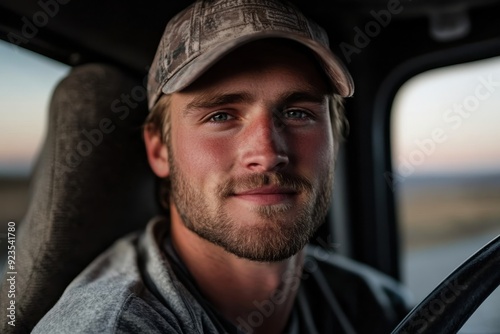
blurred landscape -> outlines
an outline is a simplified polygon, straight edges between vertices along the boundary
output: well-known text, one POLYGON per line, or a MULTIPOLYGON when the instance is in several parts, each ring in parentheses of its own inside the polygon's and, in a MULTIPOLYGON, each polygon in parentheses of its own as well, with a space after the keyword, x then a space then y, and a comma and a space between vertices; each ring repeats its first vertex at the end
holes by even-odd
POLYGON ((409 251, 486 233, 500 233, 500 170, 499 172, 450 174, 437 174, 416 176, 406 179, 398 190, 397 197, 398 201, 400 229, 405 249, 409 251))
MULTIPOLYGON (((401 183, 396 196, 398 201, 400 230, 402 239, 402 273, 403 281, 412 292, 416 303, 422 300, 446 277, 465 260, 500 233, 500 172, 483 173, 439 174, 415 176, 407 179, 401 183)), ((500 333, 500 318, 497 313, 500 308, 500 288, 496 290, 476 311, 459 331, 459 334, 500 333)))

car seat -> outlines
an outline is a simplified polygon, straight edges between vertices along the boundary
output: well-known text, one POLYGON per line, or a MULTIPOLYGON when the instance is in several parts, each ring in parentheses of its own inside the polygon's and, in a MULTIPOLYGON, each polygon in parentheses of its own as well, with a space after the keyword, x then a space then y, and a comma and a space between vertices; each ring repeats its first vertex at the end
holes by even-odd
POLYGON ((8 282, 2 279, 0 308, 5 312, 11 300, 15 300, 16 316, 15 327, 8 325, 4 316, 0 324, 0 333, 28 333, 56 302, 68 284, 100 253, 122 235, 143 227, 159 210, 155 196, 155 178, 148 165, 142 138, 142 124, 147 114, 146 90, 141 79, 114 67, 102 64, 88 64, 76 67, 57 85, 50 104, 47 135, 32 176, 29 208, 17 231, 15 299, 6 298, 9 288, 8 282))

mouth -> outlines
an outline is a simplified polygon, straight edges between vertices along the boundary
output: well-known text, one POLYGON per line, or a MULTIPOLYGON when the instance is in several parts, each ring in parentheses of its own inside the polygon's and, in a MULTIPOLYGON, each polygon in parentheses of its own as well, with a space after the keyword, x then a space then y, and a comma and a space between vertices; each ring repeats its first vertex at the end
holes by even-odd
POLYGON ((274 186, 264 186, 266 187, 261 187, 243 191, 240 191, 233 194, 233 197, 242 200, 252 202, 256 204, 263 205, 268 205, 283 204, 292 200, 299 194, 296 190, 289 188, 274 186))

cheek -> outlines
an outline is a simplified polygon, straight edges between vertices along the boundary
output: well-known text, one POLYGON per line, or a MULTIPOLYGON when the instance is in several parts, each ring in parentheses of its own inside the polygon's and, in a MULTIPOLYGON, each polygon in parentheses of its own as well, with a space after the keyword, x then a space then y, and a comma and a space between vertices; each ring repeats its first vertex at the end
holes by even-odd
POLYGON ((207 137, 202 135, 194 135, 196 131, 186 131, 183 133, 192 133, 189 135, 178 135, 172 142, 173 146, 175 163, 178 168, 182 168, 184 175, 189 175, 190 179, 197 179, 210 182, 211 179, 218 179, 220 174, 226 174, 230 167, 231 151, 230 142, 207 137))
POLYGON ((322 128, 305 135, 304 135, 294 141, 295 153, 296 154, 295 158, 298 162, 298 164, 308 169, 312 173, 316 174, 317 173, 321 174, 326 170, 334 168, 333 163, 334 149, 333 140, 330 129, 326 128, 322 128))

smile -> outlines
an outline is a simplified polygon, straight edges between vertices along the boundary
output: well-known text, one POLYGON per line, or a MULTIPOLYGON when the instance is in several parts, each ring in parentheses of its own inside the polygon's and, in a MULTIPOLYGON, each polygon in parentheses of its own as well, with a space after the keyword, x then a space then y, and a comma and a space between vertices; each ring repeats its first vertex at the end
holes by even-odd
POLYGON ((266 187, 262 187, 240 192, 235 193, 232 197, 242 200, 253 202, 260 205, 265 205, 282 204, 290 201, 299 193, 292 189, 273 186, 266 187))

